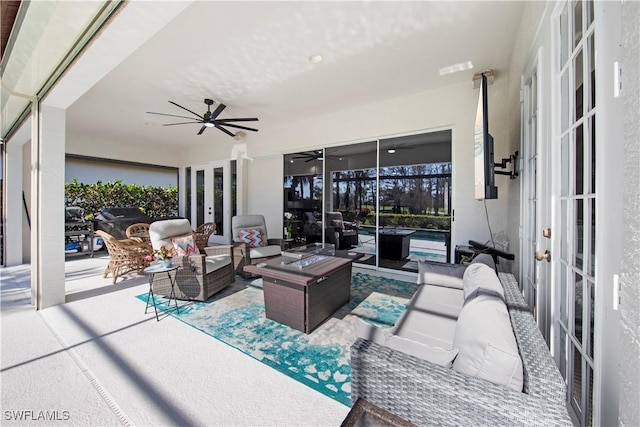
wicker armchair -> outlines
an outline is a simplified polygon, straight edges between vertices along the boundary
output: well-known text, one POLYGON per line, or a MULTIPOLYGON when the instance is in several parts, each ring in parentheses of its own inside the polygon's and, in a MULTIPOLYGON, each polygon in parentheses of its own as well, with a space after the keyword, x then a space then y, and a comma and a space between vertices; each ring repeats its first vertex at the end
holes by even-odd
POLYGON ((150 248, 148 244, 137 239, 126 239, 120 240, 101 230, 99 230, 94 233, 103 239, 110 257, 108 265, 105 270, 103 277, 107 278, 109 274, 113 274, 113 283, 115 283, 118 277, 132 271, 140 271, 148 265, 144 257, 150 253, 150 248))
POLYGON ((193 233, 196 245, 200 251, 202 253, 208 245, 209 237, 215 232, 216 228, 216 224, 212 222, 208 222, 201 225, 196 228, 193 233))
POLYGON ((152 250, 149 233, 149 223, 134 223, 128 227, 125 231, 127 238, 132 239, 138 239, 139 241, 147 243, 149 254, 152 250))
POLYGON ((240 274, 243 278, 258 277, 244 271, 244 266, 259 263, 269 258, 281 255, 282 247, 282 239, 269 239, 267 236, 267 230, 264 215, 243 215, 232 217, 232 234, 234 257, 234 265, 236 273, 240 274), (242 237, 243 231, 245 235, 249 232, 256 232, 260 235, 262 247, 252 243, 252 238, 242 237))
MULTIPOLYGON (((175 286, 176 297, 179 299, 204 301, 235 281, 233 266, 233 253, 231 245, 216 245, 204 248, 206 255, 195 253, 195 240, 193 243, 194 254, 173 256, 173 263, 181 267, 176 271, 175 286)), ((172 219, 153 222, 150 226, 149 231, 152 247, 156 250, 162 246, 174 248, 176 239, 194 236, 188 219, 172 219)), ((152 284, 154 293, 158 295, 169 295, 171 291, 170 279, 164 275, 155 275, 152 284)))

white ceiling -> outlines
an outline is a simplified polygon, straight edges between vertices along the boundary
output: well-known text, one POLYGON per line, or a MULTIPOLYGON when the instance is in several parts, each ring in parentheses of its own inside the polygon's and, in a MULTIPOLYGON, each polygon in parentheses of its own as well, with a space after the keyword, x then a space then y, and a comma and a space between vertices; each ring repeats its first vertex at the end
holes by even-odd
MULTIPOLYGON (((170 104, 170 100, 201 114, 206 111, 204 97, 226 104, 227 108, 219 117, 258 117, 259 121, 247 125, 261 129, 282 126, 295 121, 462 82, 471 84, 474 73, 490 69, 498 76, 507 71, 523 8, 523 1, 328 2, 248 2, 196 1, 129 56, 67 109, 67 126, 69 130, 140 143, 195 144, 216 140, 230 140, 229 136, 211 127, 197 137, 201 125, 160 126, 182 120, 145 113, 149 111, 180 115, 190 114, 170 104), (473 69, 443 76, 438 75, 440 68, 472 60, 473 69), (316 53, 323 54, 324 62, 313 64, 307 58, 316 53)), ((143 2, 151 14, 158 2, 143 2)))

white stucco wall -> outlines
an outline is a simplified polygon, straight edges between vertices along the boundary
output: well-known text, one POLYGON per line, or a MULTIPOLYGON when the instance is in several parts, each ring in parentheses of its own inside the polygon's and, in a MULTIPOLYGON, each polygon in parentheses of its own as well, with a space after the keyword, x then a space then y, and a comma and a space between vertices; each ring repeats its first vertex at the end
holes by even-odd
POLYGON ((90 184, 100 181, 104 183, 113 180, 120 180, 125 184, 135 184, 140 185, 166 187, 170 186, 177 187, 178 183, 178 176, 177 169, 155 168, 151 166, 147 167, 140 164, 132 165, 81 159, 67 158, 65 164, 65 182, 69 182, 75 178, 79 183, 90 184))
POLYGON ((123 141, 115 140, 96 135, 67 131, 66 140, 65 153, 97 158, 101 158, 128 161, 167 166, 179 167, 184 164, 183 151, 180 147, 157 144, 151 146, 148 144, 141 144, 134 141, 123 141))
MULTIPOLYGON (((457 244, 466 244, 471 239, 483 242, 490 239, 483 202, 474 199, 473 186, 473 132, 478 93, 471 80, 465 83, 411 95, 292 123, 282 127, 270 127, 266 122, 257 134, 252 134, 244 141, 226 145, 204 144, 200 147, 178 149, 171 147, 149 149, 149 145, 105 139, 99 136, 67 132, 67 154, 73 154, 180 167, 217 160, 246 158, 248 191, 245 213, 263 213, 266 217, 270 235, 279 236, 282 225, 282 154, 310 149, 340 145, 410 133, 419 133, 448 128, 452 130, 453 194, 452 206, 455 212, 452 234, 452 249, 457 244)), ((510 134, 506 118, 511 106, 507 104, 509 84, 507 73, 503 70, 495 70, 495 83, 489 86, 489 126, 495 142, 495 158, 499 160, 511 154, 519 136, 510 134)), ((492 234, 508 233, 507 224, 518 220, 517 201, 512 201, 518 181, 510 181, 508 177, 497 175, 496 180, 499 192, 499 199, 486 201, 492 234)), ((512 252, 517 252, 517 234, 507 234, 512 252)))
POLYGON ((623 76, 629 76, 623 81, 625 110, 624 117, 624 161, 622 166, 624 171, 623 198, 625 202, 623 212, 623 232, 626 237, 623 244, 622 275, 620 317, 621 342, 619 367, 620 389, 619 397, 620 401, 619 426, 640 426, 640 285, 640 264, 638 260, 640 253, 640 217, 637 213, 640 209, 640 78, 640 29, 638 24, 640 20, 640 2, 625 2, 622 6, 622 44, 625 48, 623 57, 624 71, 623 76))
MULTIPOLYGON (((473 132, 478 92, 470 81, 465 83, 373 104, 289 124, 285 127, 275 128, 266 126, 246 142, 246 154, 249 158, 248 189, 248 213, 262 212, 266 216, 270 235, 281 229, 282 195, 282 154, 414 132, 424 132, 435 129, 452 128, 452 148, 455 221, 451 245, 466 244, 469 239, 484 241, 490 240, 483 203, 474 199, 473 186, 473 132)), ((496 160, 508 156, 511 142, 507 129, 505 117, 509 107, 506 103, 508 82, 506 73, 495 69, 496 76, 495 83, 489 87, 489 127, 495 141, 496 160)), ((499 190, 499 199, 487 201, 491 227, 494 234, 505 231, 511 194, 509 178, 497 175, 496 180, 499 190)), ((202 158, 205 147, 197 152, 193 150, 184 156, 187 162, 202 158)), ((222 147, 215 147, 215 155, 221 156, 222 147)), ((511 249, 517 248, 517 241, 512 241, 511 249)), ((210 148, 212 157, 214 149, 210 148)))

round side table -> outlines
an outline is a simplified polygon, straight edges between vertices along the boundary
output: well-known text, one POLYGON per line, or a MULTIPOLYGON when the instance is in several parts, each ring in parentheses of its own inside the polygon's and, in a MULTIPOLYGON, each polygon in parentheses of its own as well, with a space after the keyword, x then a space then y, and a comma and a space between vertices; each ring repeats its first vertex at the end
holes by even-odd
POLYGON ((157 321, 159 320, 153 288, 153 279, 156 274, 166 273, 169 279, 171 286, 171 291, 169 297, 168 305, 170 308, 170 303, 172 298, 174 299, 176 312, 180 313, 175 292, 175 273, 173 276, 171 272, 175 271, 180 267, 177 265, 165 266, 161 264, 155 264, 144 269, 144 273, 148 275, 149 279, 149 290, 146 307, 145 308, 145 313, 146 315, 149 304, 149 298, 152 298, 157 321))

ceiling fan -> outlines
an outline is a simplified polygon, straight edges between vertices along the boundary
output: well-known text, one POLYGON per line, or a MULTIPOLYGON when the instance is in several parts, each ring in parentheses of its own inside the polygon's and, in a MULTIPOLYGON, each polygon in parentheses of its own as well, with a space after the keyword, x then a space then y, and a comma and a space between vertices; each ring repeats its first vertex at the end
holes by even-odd
POLYGON ((219 114, 227 107, 225 105, 220 103, 212 113, 211 107, 214 103, 214 101, 208 98, 203 101, 207 106, 207 111, 202 115, 196 113, 172 101, 167 101, 170 103, 196 116, 197 117, 190 117, 171 114, 152 112, 148 112, 146 113, 173 117, 182 118, 191 120, 193 121, 165 124, 162 126, 168 126, 188 124, 202 124, 202 126, 196 135, 201 135, 207 127, 214 127, 233 137, 237 136, 224 127, 229 127, 257 132, 259 130, 257 129, 231 123, 234 122, 258 121, 258 118, 230 118, 218 119, 219 114))

